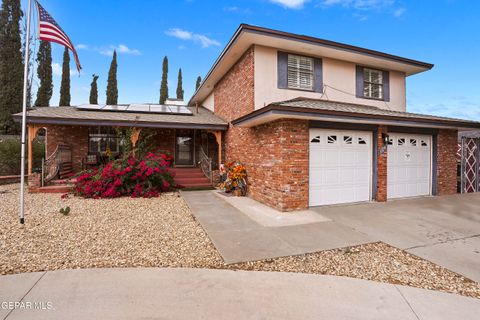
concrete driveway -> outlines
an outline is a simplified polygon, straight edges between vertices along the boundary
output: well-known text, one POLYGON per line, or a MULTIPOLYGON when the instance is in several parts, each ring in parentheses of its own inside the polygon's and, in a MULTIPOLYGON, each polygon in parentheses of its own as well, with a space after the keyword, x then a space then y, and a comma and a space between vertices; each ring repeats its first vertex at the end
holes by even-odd
POLYGON ((352 228, 357 231, 431 261, 480 283, 480 194, 464 194, 459 195, 396 200, 385 203, 371 203, 346 206, 312 208, 317 212, 331 219, 335 222, 352 228))

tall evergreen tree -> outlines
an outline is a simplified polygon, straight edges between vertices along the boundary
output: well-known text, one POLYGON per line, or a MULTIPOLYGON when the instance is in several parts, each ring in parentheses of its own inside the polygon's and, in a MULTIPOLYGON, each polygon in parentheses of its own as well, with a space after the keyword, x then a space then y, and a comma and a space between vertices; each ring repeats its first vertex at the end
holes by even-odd
POLYGON ((182 71, 180 67, 178 73, 178 78, 176 94, 176 98, 179 99, 183 100, 184 98, 183 82, 182 75, 182 71))
POLYGON ((201 82, 201 78, 199 75, 196 80, 196 86, 195 89, 196 87, 195 91, 196 89, 197 91, 200 86, 201 82))
POLYGON ((37 76, 40 82, 35 103, 35 106, 39 107, 43 107, 48 106, 52 95, 53 90, 52 75, 52 65, 51 46, 51 42, 41 40, 39 48, 37 55, 37 76))
POLYGON ((19 126, 14 123, 11 115, 22 111, 23 77, 22 47, 20 21, 23 15, 21 9, 20 0, 2 0, 0 12, 0 133, 5 134, 15 134, 19 132, 19 126))
POLYGON ((162 71, 162 77, 160 89, 160 98, 159 100, 160 104, 164 104, 166 100, 168 97, 168 59, 166 55, 163 60, 162 71))
POLYGON ((91 104, 98 104, 98 94, 97 81, 99 77, 98 75, 94 74, 93 73, 92 78, 90 93, 89 102, 91 104))
POLYGON ((106 97, 107 95, 106 103, 109 105, 116 105, 118 102, 118 97, 117 76, 117 59, 116 50, 114 50, 113 55, 112 61, 110 67, 108 75, 107 84, 106 97))
POLYGON ((70 101, 71 97, 70 92, 70 58, 69 53, 67 48, 65 47, 63 56, 62 75, 60 91, 60 100, 59 105, 62 106, 70 106, 70 101))

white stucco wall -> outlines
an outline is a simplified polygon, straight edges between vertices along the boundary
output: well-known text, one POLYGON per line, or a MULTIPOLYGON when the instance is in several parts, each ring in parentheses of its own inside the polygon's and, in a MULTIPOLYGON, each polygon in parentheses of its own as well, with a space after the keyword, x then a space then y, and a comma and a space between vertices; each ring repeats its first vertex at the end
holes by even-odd
POLYGON ((203 101, 202 106, 214 112, 214 95, 213 90, 208 97, 203 101))
POLYGON ((284 89, 277 88, 277 51, 275 48, 260 46, 256 45, 254 50, 255 58, 254 72, 255 80, 255 109, 259 109, 273 102, 283 101, 300 97, 329 100, 350 103, 360 104, 374 106, 384 109, 399 111, 406 111, 405 80, 404 72, 390 71, 390 101, 388 102, 357 98, 355 95, 355 65, 354 63, 327 58, 322 58, 323 70, 323 83, 328 86, 323 97, 321 93, 298 90, 284 89))

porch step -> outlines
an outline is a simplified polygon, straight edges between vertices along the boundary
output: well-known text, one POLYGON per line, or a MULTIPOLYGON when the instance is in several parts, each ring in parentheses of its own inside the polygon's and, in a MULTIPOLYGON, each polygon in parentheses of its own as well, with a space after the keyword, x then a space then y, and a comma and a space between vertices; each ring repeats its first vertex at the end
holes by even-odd
POLYGON ((46 186, 37 188, 32 192, 41 193, 67 193, 71 191, 73 187, 69 185, 52 185, 50 186, 46 186))
POLYGON ((59 178, 62 179, 68 178, 73 172, 72 162, 63 162, 62 165, 62 169, 59 173, 59 178))
POLYGON ((60 179, 52 180, 48 183, 51 185, 59 186, 64 185, 71 185, 75 183, 76 181, 76 179, 74 178, 72 179, 60 179))
POLYGON ((204 174, 200 168, 172 168, 171 170, 175 175, 175 182, 179 185, 186 189, 197 189, 195 190, 204 189, 211 189, 212 185, 210 181, 204 174))

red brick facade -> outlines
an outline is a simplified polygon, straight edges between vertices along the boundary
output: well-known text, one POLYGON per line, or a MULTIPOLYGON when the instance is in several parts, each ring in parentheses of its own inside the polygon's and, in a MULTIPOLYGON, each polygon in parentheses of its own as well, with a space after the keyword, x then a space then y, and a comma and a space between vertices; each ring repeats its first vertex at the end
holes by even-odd
POLYGON ((383 202, 387 201, 387 171, 388 149, 384 146, 384 142, 382 138, 382 134, 387 134, 388 127, 384 126, 379 126, 377 130, 377 188, 376 201, 383 202))
MULTIPOLYGON (((309 123, 305 120, 278 120, 273 122, 265 124, 252 128, 242 128, 230 125, 229 129, 224 135, 224 161, 239 160, 247 166, 249 180, 249 196, 257 200, 284 211, 308 208, 309 184, 309 145, 308 141, 309 131, 309 123)), ((214 89, 215 113, 227 121, 231 121, 255 110, 254 101, 254 47, 250 47, 245 53, 217 84, 214 89)), ((438 136, 437 179, 438 183, 437 188, 439 194, 451 194, 456 192, 456 131, 440 131, 438 136)), ((383 143, 382 134, 388 134, 388 127, 379 125, 377 133, 377 175, 376 200, 382 202, 387 200, 387 169, 388 152, 383 143)))
POLYGON ((437 136, 437 191, 438 195, 445 195, 457 193, 457 159, 456 155, 458 146, 458 134, 456 130, 440 130, 437 136))
POLYGON ((88 153, 88 133, 89 131, 87 126, 76 126, 54 125, 43 125, 47 129, 46 134, 46 146, 47 144, 46 157, 50 156, 55 150, 58 144, 70 145, 72 152, 72 167, 74 172, 82 170, 82 160, 88 153))

